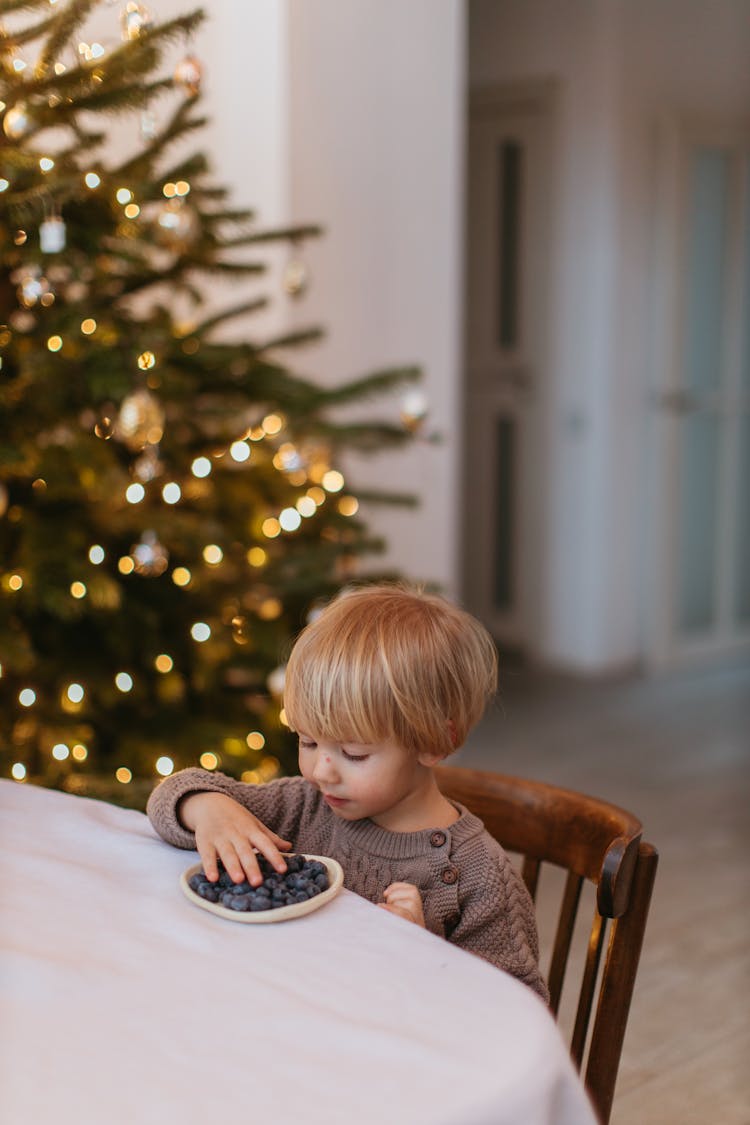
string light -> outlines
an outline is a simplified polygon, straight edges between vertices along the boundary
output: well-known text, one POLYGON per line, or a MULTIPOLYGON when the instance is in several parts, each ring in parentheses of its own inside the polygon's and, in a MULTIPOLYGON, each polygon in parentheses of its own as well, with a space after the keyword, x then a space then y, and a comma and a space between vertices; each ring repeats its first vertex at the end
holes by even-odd
POLYGON ((7 579, 7 586, 11 591, 16 592, 20 590, 24 585, 23 578, 18 574, 12 574, 7 579))
POLYGON ((131 190, 121 186, 116 193, 116 199, 120 204, 124 205, 130 202, 133 198, 133 194, 131 190))
POLYGON ((141 370, 151 370, 156 364, 156 358, 153 352, 149 351, 145 351, 139 355, 137 360, 138 366, 141 370))
POLYGON ((185 567, 179 567, 175 568, 172 574, 172 579, 175 585, 181 587, 185 587, 190 583, 192 576, 190 571, 185 567))
POLYGON ((115 772, 115 776, 117 781, 124 784, 128 784, 132 779, 132 771, 126 767, 119 767, 115 772))
POLYGON ((162 776, 168 776, 174 771, 174 762, 169 756, 160 756, 157 760, 155 764, 156 771, 162 776))
POLYGON ((165 653, 157 655, 154 662, 156 670, 163 674, 165 674, 172 670, 174 663, 172 657, 165 653))
POLYGON ((133 573, 135 566, 134 560, 129 556, 123 556, 118 561, 118 570, 121 574, 126 575, 133 573))
POLYGON ((63 743, 58 743, 53 746, 51 753, 54 758, 59 761, 65 760, 69 757, 70 753, 69 747, 63 743))
POLYGON ((217 565, 223 560, 223 551, 217 544, 210 544, 205 547, 203 551, 203 559, 210 565, 217 565))
POLYGON ((341 514, 347 517, 355 515, 359 508, 359 504, 356 498, 352 496, 344 496, 339 499, 337 506, 341 514))
POLYGON ((219 759, 215 753, 208 751, 201 754, 199 760, 201 766, 208 770, 213 770, 217 768, 219 764, 219 759))
POLYGON ((211 473, 212 469, 211 461, 206 456, 201 456, 194 460, 191 467, 191 471, 196 478, 205 478, 211 473))
POLYGON ((124 207, 124 216, 128 219, 134 219, 138 217, 140 213, 140 207, 136 204, 131 202, 124 207))
POLYGON ((42 172, 46 173, 52 170, 55 166, 55 162, 52 158, 46 157, 42 157, 39 161, 39 165, 42 172))
POLYGON ((242 463, 247 461, 250 456, 250 448, 244 440, 233 442, 230 448, 230 455, 235 462, 242 463))
POLYGON ((126 490, 125 496, 127 501, 132 504, 136 504, 142 501, 145 496, 145 488, 139 483, 132 483, 126 490))
POLYGON ((306 495, 297 499, 296 507, 301 516, 308 518, 315 514, 317 510, 317 506, 314 500, 310 496, 306 495))
POLYGON ((115 685, 121 692, 126 693, 130 692, 133 687, 133 680, 129 673, 125 672, 118 672, 115 677, 115 685))
POLYGON ((88 755, 88 748, 83 744, 79 743, 72 746, 72 756, 77 762, 85 761, 88 755))
POLYGON ((261 424, 262 430, 268 435, 274 435, 280 432, 284 423, 282 417, 275 413, 271 413, 264 418, 261 424))
POLYGON ((85 597, 87 593, 87 587, 83 582, 75 581, 70 585, 70 592, 73 597, 79 600, 85 597))
POLYGON ((275 538, 280 534, 281 526, 278 520, 273 517, 268 517, 263 521, 261 529, 264 536, 268 538, 275 538))
POLYGON ((97 323, 95 319, 91 318, 86 318, 81 323, 81 332, 85 335, 91 335, 96 331, 97 323))
POLYGON ((297 530, 301 524, 302 518, 300 514, 296 508, 288 507, 283 509, 279 516, 279 522, 283 530, 289 532, 297 530))
POLYGON ((190 628, 191 635, 196 642, 203 643, 208 640, 211 635, 211 630, 208 624, 203 622, 197 622, 190 628))
POLYGON ((96 544, 89 549, 88 556, 92 564, 99 565, 104 561, 105 555, 104 549, 100 545, 96 544))
POLYGON ((259 731, 250 731, 246 737, 246 742, 249 748, 256 751, 261 750, 265 745, 266 740, 263 734, 259 731))
POLYGON ((25 765, 23 763, 17 762, 11 766, 11 775, 13 779, 20 782, 26 780, 27 772, 25 765))
POLYGON ((68 687, 66 693, 69 700, 73 703, 79 703, 83 700, 85 692, 83 686, 77 683, 71 683, 68 687))
POLYGON ((336 470, 328 470, 324 475, 321 482, 325 490, 329 492, 336 492, 341 490, 344 485, 344 478, 342 474, 336 470))
POLYGON ((174 505, 180 500, 182 493, 179 485, 175 482, 169 482, 162 488, 162 496, 165 502, 170 505, 174 505))
POLYGON ((308 489, 307 496, 313 500, 318 507, 324 503, 326 499, 326 494, 324 490, 316 485, 308 489))
POLYGON ((36 701, 36 694, 34 690, 30 688, 23 688, 19 694, 18 698, 21 705, 27 708, 31 707, 36 701))
POLYGON ((263 566, 267 560, 267 555, 266 551, 259 547, 253 547, 248 550, 247 555, 247 561, 252 567, 259 568, 263 566))
POLYGON ((96 172, 90 172, 85 175, 84 180, 87 187, 92 190, 96 189, 101 183, 101 178, 96 172))
POLYGON ((47 346, 48 350, 54 353, 60 351, 63 345, 62 337, 58 335, 53 335, 47 339, 47 346))

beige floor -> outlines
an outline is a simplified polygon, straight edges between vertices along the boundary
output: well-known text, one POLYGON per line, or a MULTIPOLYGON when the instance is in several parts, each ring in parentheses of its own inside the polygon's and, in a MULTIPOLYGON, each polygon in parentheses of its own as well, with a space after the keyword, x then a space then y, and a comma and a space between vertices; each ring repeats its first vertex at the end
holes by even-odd
POLYGON ((750 1125, 750 666, 736 667, 598 683, 512 670, 505 672, 500 701, 454 760, 458 764, 540 778, 610 799, 636 813, 644 823, 644 834, 660 851, 660 868, 625 1042, 611 1125, 750 1125))

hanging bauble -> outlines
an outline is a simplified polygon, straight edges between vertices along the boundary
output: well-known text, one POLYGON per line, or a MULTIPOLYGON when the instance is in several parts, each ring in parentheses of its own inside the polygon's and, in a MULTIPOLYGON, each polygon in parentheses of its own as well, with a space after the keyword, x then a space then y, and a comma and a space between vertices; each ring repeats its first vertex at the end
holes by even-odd
POLYGON ((145 389, 139 389, 130 394, 122 401, 114 432, 116 438, 121 441, 132 451, 140 451, 147 445, 157 445, 163 435, 164 413, 159 400, 145 389))
POLYGON ((161 243, 170 249, 178 252, 187 249, 196 238, 199 230, 198 220, 195 211, 180 198, 172 198, 159 205, 157 215, 158 235, 161 243))
POLYGON ((403 425, 410 433, 416 433, 422 426, 428 414, 427 397, 420 391, 414 390, 407 393, 401 401, 400 416, 403 425))
POLYGON ((26 266, 16 271, 10 276, 17 285, 17 295, 19 303, 26 309, 34 308, 39 303, 48 306, 54 302, 54 293, 48 279, 42 275, 40 267, 36 266, 26 266))
POLYGON ((148 10, 144 5, 133 0, 129 0, 121 14, 120 19, 123 39, 132 41, 138 38, 151 24, 152 18, 148 10))
POLYGON ((133 466, 133 471, 135 476, 140 482, 145 483, 149 482, 164 472, 164 466, 159 457, 158 447, 155 445, 147 445, 142 454, 138 457, 133 466))
POLYGON ((141 112, 140 121, 140 132, 142 140, 152 140, 156 137, 157 131, 157 119, 155 113, 150 110, 145 110, 141 112))
POLYGON ((164 573, 168 565, 169 555, 166 549, 158 540, 156 533, 150 530, 143 532, 140 541, 132 547, 130 553, 133 559, 135 572, 143 576, 150 577, 156 577, 164 573))
POLYGON ((7 110, 3 119, 3 129, 7 137, 12 140, 18 139, 24 136, 28 131, 31 126, 31 119, 24 103, 19 103, 7 110))
POLYGON ((173 77, 175 84, 189 96, 194 98, 200 92, 203 73, 203 69, 199 60, 195 56, 189 55, 178 62, 174 71, 173 77))
POLYGON ((43 221, 40 225, 40 246, 43 253, 58 253, 64 249, 66 244, 66 228, 63 219, 59 216, 51 216, 43 221))
POLYGON ((290 260, 285 267, 282 279, 282 283, 285 290, 290 296, 297 297, 302 295, 305 291, 309 282, 309 272, 307 267, 304 262, 296 258, 290 260))
POLYGON ((9 496, 7 488, 4 483, 0 482, 0 518, 4 515, 7 509, 9 496))

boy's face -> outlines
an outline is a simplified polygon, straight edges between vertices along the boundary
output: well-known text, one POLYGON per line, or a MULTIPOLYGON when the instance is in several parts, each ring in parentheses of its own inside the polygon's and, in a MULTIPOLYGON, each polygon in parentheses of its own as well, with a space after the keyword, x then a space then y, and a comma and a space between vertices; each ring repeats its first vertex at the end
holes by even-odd
POLYGON ((380 826, 394 831, 405 830, 404 825, 410 823, 430 788, 431 778, 430 766, 436 763, 432 755, 416 754, 393 743, 363 744, 319 739, 315 735, 301 732, 299 736, 299 768, 304 778, 320 790, 326 803, 337 816, 346 820, 370 819, 380 826))

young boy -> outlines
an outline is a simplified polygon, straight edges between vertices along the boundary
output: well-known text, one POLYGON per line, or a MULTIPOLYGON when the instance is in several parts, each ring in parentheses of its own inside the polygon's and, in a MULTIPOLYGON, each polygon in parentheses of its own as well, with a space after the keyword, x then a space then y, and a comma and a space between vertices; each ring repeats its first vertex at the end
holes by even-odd
POLYGON ((346 886, 383 908, 424 927, 516 976, 546 999, 547 990, 538 968, 538 945, 533 906, 524 885, 505 853, 474 815, 442 796, 432 769, 463 742, 497 688, 497 656, 493 640, 476 619, 441 598, 397 586, 364 586, 339 596, 299 635, 286 668, 284 702, 288 724, 299 734, 299 777, 282 778, 263 785, 248 785, 219 773, 187 768, 160 783, 150 797, 147 812, 155 828, 171 845, 198 850, 208 879, 217 880, 220 860, 235 881, 262 882, 255 848, 279 871, 285 871, 284 850, 332 856, 343 866, 346 886))

